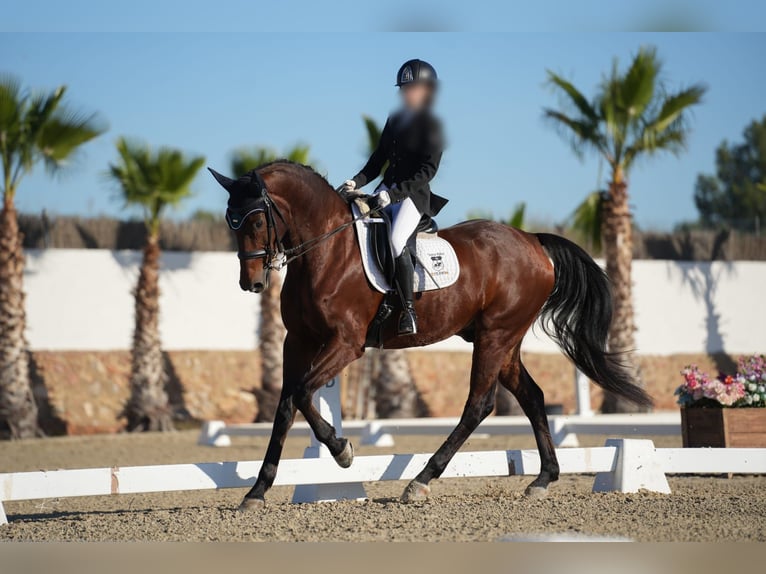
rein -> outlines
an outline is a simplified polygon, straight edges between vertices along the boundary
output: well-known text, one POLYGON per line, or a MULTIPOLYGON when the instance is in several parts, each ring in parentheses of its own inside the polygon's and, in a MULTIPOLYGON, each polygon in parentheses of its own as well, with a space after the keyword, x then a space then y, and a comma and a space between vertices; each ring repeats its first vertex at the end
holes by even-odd
POLYGON ((281 252, 287 257, 280 263, 280 268, 286 265, 316 248, 329 238, 353 225, 368 216, 363 214, 343 224, 324 234, 306 241, 293 248, 286 249, 281 252))

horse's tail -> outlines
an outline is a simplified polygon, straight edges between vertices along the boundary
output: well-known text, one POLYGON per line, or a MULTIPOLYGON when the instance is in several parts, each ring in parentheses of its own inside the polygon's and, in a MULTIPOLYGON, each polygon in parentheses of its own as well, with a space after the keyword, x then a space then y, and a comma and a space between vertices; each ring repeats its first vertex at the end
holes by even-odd
POLYGON ((541 311, 541 321, 544 331, 555 341, 582 372, 602 388, 639 405, 650 406, 653 402, 644 390, 633 383, 631 374, 616 354, 607 352, 606 348, 608 332, 612 319, 612 296, 608 279, 605 273, 583 249, 565 238, 551 234, 539 233, 537 237, 553 262, 555 271, 555 282, 553 290, 541 311))

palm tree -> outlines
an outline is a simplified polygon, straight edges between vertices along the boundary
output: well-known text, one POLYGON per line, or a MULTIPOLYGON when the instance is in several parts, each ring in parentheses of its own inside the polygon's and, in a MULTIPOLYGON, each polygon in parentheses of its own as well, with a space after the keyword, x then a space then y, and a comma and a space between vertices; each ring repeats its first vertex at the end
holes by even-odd
POLYGON ((67 88, 63 86, 49 92, 33 92, 22 89, 18 80, 12 77, 0 77, 0 157, 3 173, 3 205, 0 214, 0 420, 8 425, 12 438, 26 438, 41 434, 38 424, 37 407, 31 390, 28 349, 25 334, 26 323, 23 286, 24 256, 14 201, 21 178, 42 163, 52 174, 64 167, 80 146, 101 134, 105 129, 94 115, 80 115, 69 110, 62 102, 67 88))
MULTIPOLYGON (((699 84, 673 92, 668 91, 661 81, 661 63, 654 48, 641 48, 625 72, 620 71, 616 62, 597 90, 595 97, 590 101, 571 83, 555 73, 548 72, 549 84, 565 99, 566 107, 562 110, 547 108, 543 113, 571 142, 575 153, 582 155, 585 150, 595 151, 610 168, 610 182, 601 208, 603 242, 607 273, 611 280, 614 293, 614 318, 609 334, 609 347, 612 352, 621 353, 634 368, 637 382, 641 383, 640 374, 631 355, 635 345, 635 324, 632 300, 631 268, 633 243, 632 236, 632 221, 628 191, 628 174, 638 159, 661 152, 679 153, 684 150, 689 134, 689 109, 702 101, 706 88, 699 84)), ((606 394, 602 408, 606 412, 623 412, 633 407, 613 396, 606 394)))
POLYGON ((147 145, 120 138, 117 142, 118 160, 109 167, 109 175, 118 185, 121 197, 127 205, 136 205, 143 209, 147 235, 135 294, 135 323, 131 358, 130 395, 123 412, 129 431, 172 430, 172 415, 166 390, 167 376, 163 359, 159 328, 160 222, 166 207, 177 204, 191 194, 190 185, 204 162, 204 157, 198 156, 188 158, 179 150, 168 148, 153 150, 147 145))
MULTIPOLYGON (((286 332, 281 317, 280 295, 281 291, 281 279, 279 273, 272 273, 268 287, 261 295, 261 306, 259 335, 261 363, 261 388, 252 388, 259 406, 255 422, 273 422, 282 386, 283 346, 286 332)), ((291 161, 306 165, 310 164, 309 145, 296 145, 281 157, 275 150, 265 147, 241 148, 232 152, 230 168, 233 174, 240 176, 253 169, 282 157, 291 161)))
POLYGON ((596 254, 600 254, 602 246, 603 208, 607 195, 607 191, 594 191, 587 195, 583 201, 573 212, 569 218, 569 227, 585 244, 587 248, 596 254))
MULTIPOLYGON (((400 349, 390 350, 373 351, 373 362, 376 358, 379 362, 378 368, 371 369, 375 376, 373 381, 376 413, 378 418, 409 418, 424 415, 424 407, 420 399, 406 352, 400 349)), ((368 137, 368 152, 372 153, 377 147, 381 133, 381 129, 372 117, 366 116, 362 117, 368 137)))

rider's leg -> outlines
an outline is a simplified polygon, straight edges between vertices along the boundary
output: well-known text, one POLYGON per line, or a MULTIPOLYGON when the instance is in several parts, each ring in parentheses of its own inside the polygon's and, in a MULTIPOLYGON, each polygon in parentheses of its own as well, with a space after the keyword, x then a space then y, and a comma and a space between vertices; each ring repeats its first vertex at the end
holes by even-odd
POLYGON ((408 335, 417 333, 416 315, 413 304, 414 278, 414 271, 412 258, 406 244, 416 229, 422 216, 411 199, 407 198, 392 208, 391 244, 396 258, 396 269, 395 278, 396 286, 402 299, 404 308, 399 320, 398 331, 399 335, 408 335))

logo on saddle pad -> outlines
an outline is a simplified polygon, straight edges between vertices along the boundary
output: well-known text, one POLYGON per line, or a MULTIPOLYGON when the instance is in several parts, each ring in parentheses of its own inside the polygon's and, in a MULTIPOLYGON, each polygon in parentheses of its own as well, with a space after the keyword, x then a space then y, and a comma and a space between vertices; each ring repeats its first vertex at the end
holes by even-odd
POLYGON ((443 254, 430 254, 431 263, 431 267, 434 272, 444 271, 444 265, 443 254))

